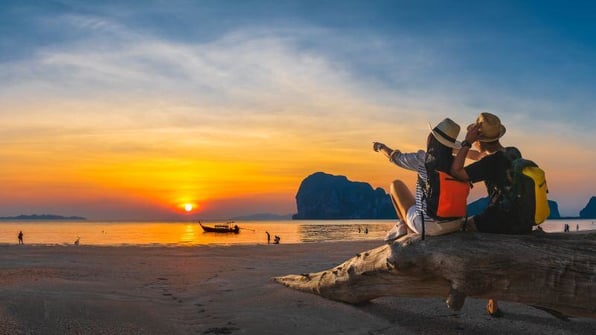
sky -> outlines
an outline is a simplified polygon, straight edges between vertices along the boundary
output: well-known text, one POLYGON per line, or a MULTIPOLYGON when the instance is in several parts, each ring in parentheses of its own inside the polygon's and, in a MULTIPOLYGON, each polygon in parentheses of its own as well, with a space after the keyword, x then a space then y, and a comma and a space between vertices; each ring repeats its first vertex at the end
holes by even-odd
MULTIPOLYGON (((0 216, 39 213, 82 216, 98 220, 165 220, 230 217, 258 213, 295 214, 295 196, 302 180, 318 170, 386 189, 393 179, 403 179, 414 189, 415 174, 392 165, 384 156, 371 150, 373 140, 406 152, 424 148, 429 125, 450 117, 464 128, 482 112, 496 113, 508 130, 501 143, 515 146, 546 170, 550 199, 558 202, 561 215, 576 216, 596 192, 596 5, 589 1, 268 1, 68 1, 1 1, 0 11, 0 216), (184 204, 193 204, 193 210, 185 213, 184 204)), ((478 184, 469 200, 485 195, 485 186, 478 184)))

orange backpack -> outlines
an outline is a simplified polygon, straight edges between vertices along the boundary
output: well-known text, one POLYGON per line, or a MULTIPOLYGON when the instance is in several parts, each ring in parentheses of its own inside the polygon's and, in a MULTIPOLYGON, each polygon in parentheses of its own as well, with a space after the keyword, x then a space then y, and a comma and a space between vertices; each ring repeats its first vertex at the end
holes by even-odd
POLYGON ((427 213, 430 217, 440 221, 452 220, 466 216, 467 198, 471 188, 469 183, 460 181, 445 172, 436 171, 427 171, 428 177, 426 184, 423 187, 423 201, 426 201, 426 209, 427 213))

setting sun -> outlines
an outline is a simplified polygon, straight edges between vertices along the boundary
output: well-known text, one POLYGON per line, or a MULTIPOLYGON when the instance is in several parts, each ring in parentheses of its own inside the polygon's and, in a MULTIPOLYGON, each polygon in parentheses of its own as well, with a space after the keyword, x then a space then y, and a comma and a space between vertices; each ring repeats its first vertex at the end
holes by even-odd
POLYGON ((188 212, 192 211, 193 207, 193 205, 188 203, 184 205, 184 208, 186 212, 188 212))

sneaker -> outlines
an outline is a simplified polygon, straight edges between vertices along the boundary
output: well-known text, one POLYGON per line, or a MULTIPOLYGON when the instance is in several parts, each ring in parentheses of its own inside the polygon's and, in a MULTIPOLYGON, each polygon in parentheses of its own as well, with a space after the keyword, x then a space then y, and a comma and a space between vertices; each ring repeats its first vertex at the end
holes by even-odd
POLYGON ((407 230, 406 226, 402 221, 398 221, 398 223, 392 227, 392 228, 386 235, 384 241, 388 243, 390 243, 407 234, 407 230))
POLYGON ((499 310, 496 300, 492 299, 489 299, 486 308, 486 310, 489 315, 495 318, 499 318, 505 316, 500 308, 499 310))

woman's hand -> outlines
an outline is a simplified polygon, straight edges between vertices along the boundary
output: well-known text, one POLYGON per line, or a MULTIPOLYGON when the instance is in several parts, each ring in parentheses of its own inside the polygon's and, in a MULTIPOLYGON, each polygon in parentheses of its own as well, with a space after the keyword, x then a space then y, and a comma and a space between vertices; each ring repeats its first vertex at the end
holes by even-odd
POLYGON ((379 152, 381 150, 386 147, 385 144, 378 142, 373 142, 373 149, 375 152, 379 152))

